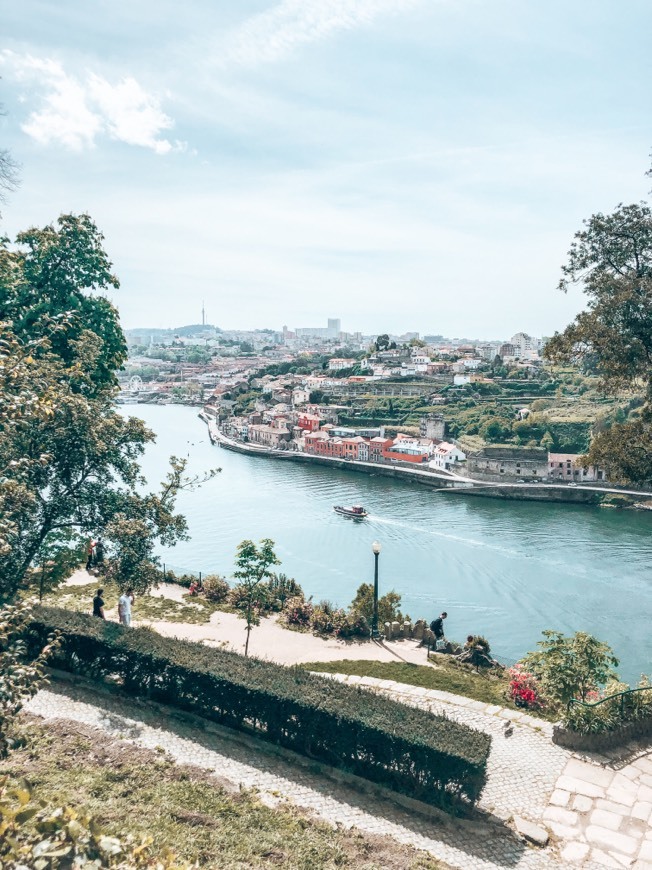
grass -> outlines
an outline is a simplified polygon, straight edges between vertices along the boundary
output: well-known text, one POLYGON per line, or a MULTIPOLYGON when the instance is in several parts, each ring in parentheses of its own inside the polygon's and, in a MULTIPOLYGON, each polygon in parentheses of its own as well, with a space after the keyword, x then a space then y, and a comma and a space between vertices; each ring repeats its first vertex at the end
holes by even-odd
MULTIPOLYGON (((445 691, 490 704, 497 704, 508 709, 518 709, 506 695, 508 682, 506 677, 493 674, 478 672, 469 667, 445 660, 443 656, 438 655, 436 667, 422 666, 409 663, 368 661, 364 660, 345 660, 329 662, 317 662, 300 665, 308 670, 325 673, 338 673, 372 677, 385 680, 389 680, 425 688, 445 691)), ((541 712, 527 711, 533 715, 547 718, 541 712)))
MULTIPOLYGON (((223 610, 224 607, 199 597, 193 597, 187 594, 183 595, 184 603, 156 595, 149 594, 137 597, 133 609, 134 617, 138 620, 146 620, 156 622, 162 621, 183 623, 206 624, 216 610, 223 610)), ((104 589, 105 611, 117 608, 119 593, 118 587, 100 578, 95 582, 79 586, 61 586, 43 598, 43 603, 50 606, 56 606, 79 612, 92 613, 92 599, 98 587, 104 589)))
POLYGON ((35 800, 45 800, 50 807, 69 806, 92 817, 106 835, 140 840, 153 832, 158 855, 168 848, 182 861, 204 868, 226 868, 233 869, 281 867, 291 870, 311 870, 349 867, 361 870, 443 870, 443 865, 424 853, 381 836, 366 835, 314 821, 292 806, 283 804, 273 809, 263 804, 253 792, 242 791, 200 768, 177 765, 162 751, 149 750, 114 739, 80 723, 60 720, 43 725, 34 719, 22 720, 14 727, 26 741, 26 747, 12 751, 8 758, 0 761, 0 775, 29 781, 35 800))

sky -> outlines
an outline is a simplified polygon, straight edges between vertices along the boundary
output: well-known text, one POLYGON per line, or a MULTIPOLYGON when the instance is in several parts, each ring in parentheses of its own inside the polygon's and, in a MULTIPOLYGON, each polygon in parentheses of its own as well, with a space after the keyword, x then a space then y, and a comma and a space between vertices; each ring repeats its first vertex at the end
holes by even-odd
POLYGON ((122 287, 111 294, 125 327, 170 327, 199 321, 204 299, 208 322, 227 329, 325 326, 327 318, 340 317, 344 331, 439 334, 451 337, 505 338, 520 330, 540 337, 562 329, 585 304, 580 287, 564 295, 556 287, 573 235, 591 214, 648 197, 652 119, 650 111, 652 6, 648 0, 538 0, 218 0, 156 1, 24 0, 3 9, 0 51, 0 143, 21 165, 21 185, 2 208, 1 232, 10 236, 30 226, 50 224, 61 213, 89 212, 101 230, 122 287))

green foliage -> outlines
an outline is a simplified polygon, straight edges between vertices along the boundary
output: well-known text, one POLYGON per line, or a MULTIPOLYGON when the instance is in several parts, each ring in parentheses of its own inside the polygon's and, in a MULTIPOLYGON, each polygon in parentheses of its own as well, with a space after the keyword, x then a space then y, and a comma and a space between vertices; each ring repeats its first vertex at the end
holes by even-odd
POLYGON ((0 779, 0 863, 5 870, 24 870, 29 867, 35 870, 57 870, 67 868, 94 870, 98 868, 115 868, 119 870, 135 870, 142 867, 157 870, 190 870, 190 865, 179 863, 169 849, 157 854, 153 850, 154 837, 150 835, 137 844, 130 836, 125 841, 105 835, 94 820, 69 806, 52 807, 34 799, 30 785, 26 781, 10 782, 7 777, 0 779))
POLYGON ((115 373, 127 359, 127 345, 119 323, 117 310, 102 293, 119 287, 119 282, 111 271, 111 264, 102 246, 103 237, 88 214, 77 215, 60 215, 55 225, 30 229, 17 235, 18 250, 10 250, 7 238, 0 243, 0 321, 12 322, 15 333, 22 341, 47 338, 53 352, 67 367, 82 364, 88 377, 85 388, 88 393, 100 392, 116 384, 115 373), (91 360, 81 340, 88 331, 94 335, 95 351, 91 360), (65 330, 55 328, 65 313, 67 324, 65 330))
POLYGON ((227 581, 218 575, 207 575, 202 582, 204 595, 208 601, 219 603, 226 601, 230 591, 230 587, 227 581))
POLYGON ((644 690, 629 693, 629 685, 614 680, 607 683, 601 697, 597 698, 587 706, 580 704, 571 704, 563 714, 563 723, 572 730, 584 734, 603 733, 616 730, 628 724, 652 718, 652 687, 648 678, 643 676, 637 687, 644 690))
POLYGON ((17 238, 26 250, 10 251, 5 242, 0 243, 0 406, 3 410, 0 430, 0 602, 11 599, 20 587, 42 578, 50 587, 60 580, 90 536, 103 535, 115 558, 108 568, 119 582, 142 589, 157 579, 154 541, 172 545, 185 534, 185 520, 173 512, 177 492, 201 481, 184 477, 185 461, 175 461, 160 494, 143 494, 138 459, 154 436, 141 421, 120 416, 114 408, 115 368, 123 364, 125 345, 115 311, 105 299, 83 292, 114 285, 99 234, 88 217, 62 216, 58 229, 31 230, 17 238))
MULTIPOLYGON (((380 627, 386 622, 398 621, 402 623, 406 620, 400 610, 401 596, 393 590, 378 598, 378 618, 380 627)), ((363 617, 371 626, 373 615, 373 594, 374 588, 372 584, 363 583, 358 588, 355 597, 350 606, 350 612, 354 615, 363 617)))
POLYGON ((251 629, 254 625, 258 625, 260 620, 259 614, 267 602, 269 588, 265 581, 272 578, 271 565, 281 564, 274 551, 274 542, 270 539, 261 539, 259 548, 250 540, 244 540, 238 546, 236 556, 236 570, 233 574, 239 581, 237 598, 232 597, 231 602, 237 609, 246 621, 247 637, 245 647, 245 656, 247 656, 251 629))
POLYGON ((546 344, 546 354, 553 362, 583 364, 588 357, 589 369, 599 374, 604 390, 614 393, 642 384, 646 391, 647 402, 646 411, 636 426, 618 420, 609 433, 600 433, 591 447, 588 461, 609 468, 611 476, 623 483, 644 483, 652 479, 652 464, 647 458, 652 438, 652 251, 652 212, 646 204, 620 205, 611 215, 595 214, 585 224, 585 229, 576 234, 559 287, 566 292, 572 283, 580 283, 588 297, 588 305, 561 334, 557 334, 546 344))
POLYGON ((501 441, 508 431, 504 423, 499 418, 493 418, 486 421, 481 427, 479 433, 487 442, 497 442, 501 441))
POLYGON ((283 573, 271 575, 267 584, 269 595, 268 594, 269 605, 272 610, 279 611, 284 609, 289 598, 304 598, 304 594, 302 589, 298 582, 293 578, 288 577, 283 573))
POLYGON ((63 633, 64 644, 52 659, 55 666, 100 677, 108 673, 119 675, 125 691, 164 703, 174 704, 230 727, 254 732, 257 736, 430 803, 446 805, 457 800, 477 801, 484 785, 491 738, 487 735, 426 711, 410 707, 337 683, 312 676, 298 668, 289 668, 192 643, 161 636, 146 629, 130 629, 54 609, 37 608, 32 626, 32 642, 36 647, 56 629, 63 633))
MULTIPOLYGON (((20 710, 25 700, 35 695, 44 679, 45 663, 58 646, 59 640, 56 632, 43 634, 43 645, 32 646, 32 656, 29 655, 25 635, 31 620, 32 614, 30 605, 24 601, 14 605, 7 605, 0 609, 0 759, 6 755, 9 745, 7 735, 7 730, 12 720, 20 710)), ((2 839, 2 824, 0 820, 0 842, 2 839)))
POLYGON ((566 707, 572 699, 586 700, 588 695, 597 691, 616 676, 614 669, 619 663, 608 644, 599 641, 588 633, 578 632, 569 638, 556 631, 543 631, 544 639, 538 643, 539 650, 529 653, 523 660, 524 666, 534 674, 540 682, 543 696, 552 706, 560 710, 566 707))
POLYGON ((297 596, 286 600, 281 619, 282 623, 289 627, 303 629, 308 628, 311 624, 313 619, 314 607, 310 601, 306 601, 303 596, 297 596))

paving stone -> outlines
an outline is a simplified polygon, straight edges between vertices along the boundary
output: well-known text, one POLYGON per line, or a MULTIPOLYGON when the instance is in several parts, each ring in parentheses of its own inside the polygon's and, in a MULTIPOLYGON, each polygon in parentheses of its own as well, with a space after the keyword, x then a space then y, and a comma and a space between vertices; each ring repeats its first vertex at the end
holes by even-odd
POLYGON ((634 782, 625 776, 620 772, 614 776, 609 788, 620 789, 636 796, 639 786, 637 782, 634 782))
POLYGON ((585 835, 588 841, 596 846, 618 851, 630 855, 634 855, 638 848, 639 841, 632 837, 609 829, 594 825, 589 825, 585 831, 585 835))
POLYGON ((569 843, 564 846, 561 852, 561 856, 564 861, 570 863, 580 863, 585 859, 589 852, 590 847, 586 844, 575 841, 569 843))
POLYGON ((594 798, 605 798, 605 789, 590 783, 565 775, 561 775, 557 781, 556 786, 558 788, 570 791, 572 793, 580 794, 594 798))
POLYGON ((588 797, 583 795, 574 795, 572 805, 573 809, 581 813, 589 812, 594 806, 594 799, 588 797))
POLYGON ((578 820, 578 816, 576 812, 556 806, 550 806, 543 812, 543 818, 548 821, 553 821, 568 826, 572 826, 576 824, 578 820))
POLYGON ((647 840, 642 843, 640 851, 638 855, 638 860, 646 861, 652 863, 652 841, 647 840))
POLYGON ((643 757, 639 758, 632 762, 632 766, 638 769, 647 774, 652 775, 652 757, 648 756, 643 757))
POLYGON ((568 761, 563 774, 604 788, 610 785, 614 777, 614 772, 580 760, 573 758, 568 761))
POLYGON ((606 796, 607 798, 631 808, 636 802, 637 795, 628 791, 626 791, 620 788, 611 787, 607 789, 606 796))
POLYGON ((637 801, 634 805, 631 812, 631 817, 645 822, 648 822, 652 813, 652 803, 645 801, 637 801))
POLYGON ((620 869, 621 865, 612 857, 603 850, 593 848, 590 857, 593 862, 601 867, 616 868, 620 869))
POLYGON ((559 840, 566 841, 574 841, 581 837, 579 828, 574 827, 570 827, 554 821, 546 821, 546 825, 550 830, 559 840))
POLYGON ((652 802, 652 787, 644 785, 639 785, 637 795, 638 801, 652 802))
POLYGON ((623 816, 626 816, 630 814, 630 808, 622 804, 603 799, 598 799, 595 803, 596 808, 619 814, 623 816))
MULTIPOLYGON (((550 803, 555 806, 562 807, 567 807, 570 797, 570 792, 560 789, 555 789, 550 798, 550 803)), ((578 809, 575 806, 574 809, 578 809)))
POLYGON ((622 867, 627 868, 631 867, 634 862, 634 859, 615 852, 609 852, 610 857, 617 862, 618 865, 622 867))
POLYGON ((591 813, 590 820, 590 824, 599 826, 614 831, 618 830, 623 822, 623 816, 603 809, 596 809, 591 813))
POLYGON ((543 847, 547 845, 549 838, 548 832, 543 828, 519 816, 514 816, 514 825, 517 832, 527 840, 539 846, 543 847))

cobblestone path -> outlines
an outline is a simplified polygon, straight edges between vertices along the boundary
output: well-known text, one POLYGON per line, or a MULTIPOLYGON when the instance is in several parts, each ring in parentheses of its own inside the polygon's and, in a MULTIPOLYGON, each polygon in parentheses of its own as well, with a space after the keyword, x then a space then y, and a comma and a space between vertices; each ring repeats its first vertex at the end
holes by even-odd
POLYGON ((379 797, 367 795, 265 751, 257 752, 238 740, 184 723, 151 705, 74 685, 60 684, 40 692, 25 708, 35 715, 80 721, 118 738, 150 748, 163 747, 177 762, 198 765, 236 784, 258 790, 261 799, 272 806, 286 799, 325 821, 375 834, 384 834, 426 851, 455 869, 494 870, 498 867, 519 870, 579 867, 590 870, 608 867, 652 870, 652 752, 635 744, 610 757, 574 754, 551 743, 551 724, 524 714, 443 692, 365 677, 321 674, 439 713, 491 734, 493 739, 488 768, 488 780, 479 808, 504 821, 518 815, 549 829, 554 842, 543 851, 525 846, 506 826, 456 820, 432 820, 404 810, 379 797), (505 722, 512 722, 510 733, 505 737, 505 722))
MULTIPOLYGON (((250 747, 211 732, 196 729, 136 700, 107 695, 74 685, 58 684, 39 693, 26 706, 27 711, 47 719, 67 719, 85 723, 117 738, 149 748, 163 747, 177 762, 200 766, 234 783, 258 790, 262 800, 272 805, 286 799, 325 821, 375 834, 389 835, 398 841, 426 851, 438 859, 459 870, 494 870, 499 867, 520 870, 543 870, 568 866, 558 860, 554 847, 540 850, 526 846, 505 826, 456 820, 432 820, 404 810, 387 801, 368 795, 263 751, 256 753, 250 747)), ((514 806, 520 810, 527 801, 525 783, 532 778, 530 766, 535 765, 537 786, 531 793, 536 806, 543 806, 548 779, 552 775, 543 768, 552 765, 558 768, 557 747, 551 753, 548 741, 528 726, 517 725, 512 739, 495 733, 495 743, 512 741, 512 762, 507 761, 510 753, 492 753, 490 777, 504 782, 501 788, 491 783, 483 803, 509 813, 510 780, 514 806), (522 751, 534 754, 529 757, 521 755, 522 751)), ((502 728, 501 718, 469 708, 468 723, 483 724, 489 729, 502 728)), ((410 703, 417 702, 417 695, 402 692, 410 703)))

